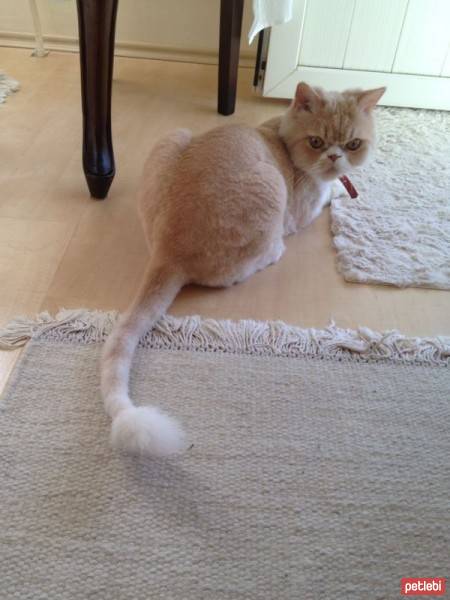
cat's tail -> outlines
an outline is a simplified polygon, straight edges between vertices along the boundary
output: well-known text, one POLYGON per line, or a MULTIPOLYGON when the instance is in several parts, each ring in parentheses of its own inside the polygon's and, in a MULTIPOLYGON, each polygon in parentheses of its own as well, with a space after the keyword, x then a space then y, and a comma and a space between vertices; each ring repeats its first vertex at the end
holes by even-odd
POLYGON ((101 364, 101 388, 106 410, 112 419, 112 427, 111 438, 113 446, 134 454, 165 456, 179 452, 187 448, 184 432, 177 421, 154 406, 136 407, 129 397, 129 377, 132 358, 140 338, 154 325, 170 305, 185 282, 183 275, 164 265, 154 265, 149 268, 142 286, 128 310, 119 319, 104 346, 101 364))

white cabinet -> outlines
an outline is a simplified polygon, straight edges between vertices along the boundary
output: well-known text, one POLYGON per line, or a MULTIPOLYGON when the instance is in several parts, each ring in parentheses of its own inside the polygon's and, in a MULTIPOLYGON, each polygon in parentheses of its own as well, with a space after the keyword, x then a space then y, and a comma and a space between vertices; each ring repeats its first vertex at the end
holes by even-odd
POLYGON ((388 89, 382 100, 382 104, 450 110, 450 0, 294 0, 293 20, 287 24, 273 27, 270 36, 263 90, 264 96, 292 98, 297 83, 301 80, 330 89, 340 90, 353 87, 377 87, 386 85, 388 89))

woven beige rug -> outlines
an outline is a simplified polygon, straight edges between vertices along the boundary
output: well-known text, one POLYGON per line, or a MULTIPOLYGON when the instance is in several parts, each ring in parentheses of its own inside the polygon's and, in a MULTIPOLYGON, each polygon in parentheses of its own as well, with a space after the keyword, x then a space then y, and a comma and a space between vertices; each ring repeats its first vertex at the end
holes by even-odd
POLYGON ((408 339, 395 332, 379 334, 366 330, 301 330, 278 323, 236 323, 166 318, 140 343, 132 375, 132 395, 138 404, 153 401, 183 421, 194 445, 185 455, 167 460, 142 460, 113 453, 108 444, 109 424, 99 396, 98 360, 100 345, 113 320, 111 313, 62 312, 55 321, 46 313, 35 322, 18 320, 0 334, 2 347, 14 347, 32 337, 3 397, 0 416, 0 586, 3 599, 40 600, 330 600, 393 599, 399 597, 401 577, 448 577, 450 538, 450 339, 408 339))

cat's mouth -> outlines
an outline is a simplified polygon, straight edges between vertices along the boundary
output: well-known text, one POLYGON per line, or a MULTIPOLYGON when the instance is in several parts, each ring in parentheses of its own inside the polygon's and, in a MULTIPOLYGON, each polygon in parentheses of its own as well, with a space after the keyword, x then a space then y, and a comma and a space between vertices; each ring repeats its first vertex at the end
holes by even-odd
POLYGON ((322 171, 322 177, 326 180, 334 179, 339 177, 343 175, 345 170, 341 167, 335 164, 330 164, 325 167, 322 171))
POLYGON ((343 172, 343 166, 341 163, 341 161, 337 160, 339 161, 333 162, 327 161, 329 162, 328 167, 326 170, 329 172, 339 173, 343 172))

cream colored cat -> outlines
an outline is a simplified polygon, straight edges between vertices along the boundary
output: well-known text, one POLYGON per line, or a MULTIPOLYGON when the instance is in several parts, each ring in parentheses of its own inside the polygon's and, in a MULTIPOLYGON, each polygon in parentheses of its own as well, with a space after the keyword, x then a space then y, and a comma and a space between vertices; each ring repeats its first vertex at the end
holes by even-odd
POLYGON ((135 407, 129 398, 128 384, 131 361, 140 337, 163 315, 183 286, 192 283, 208 286, 228 286, 245 279, 257 271, 279 260, 285 249, 283 237, 305 227, 315 219, 330 200, 332 181, 364 162, 373 143, 374 127, 372 110, 386 89, 328 93, 301 83, 287 113, 255 129, 244 125, 225 125, 194 138, 189 130, 178 130, 156 144, 146 162, 139 191, 139 208, 151 256, 141 287, 128 310, 118 321, 104 347, 101 370, 101 387, 106 409, 112 420, 112 442, 114 446, 134 453, 164 456, 183 450, 188 446, 182 429, 174 419, 152 406, 135 407))

